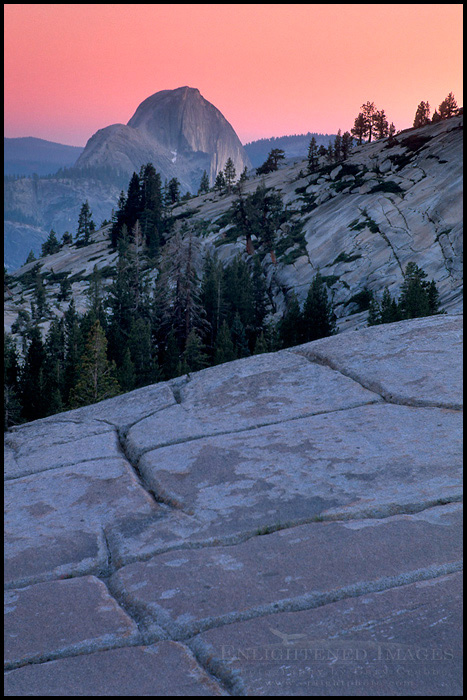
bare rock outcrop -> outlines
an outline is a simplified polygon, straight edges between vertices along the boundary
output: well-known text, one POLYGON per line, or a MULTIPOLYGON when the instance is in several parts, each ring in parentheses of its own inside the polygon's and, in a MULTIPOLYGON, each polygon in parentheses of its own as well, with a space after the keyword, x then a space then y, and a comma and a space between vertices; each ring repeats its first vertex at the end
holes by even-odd
POLYGON ((12 429, 5 438, 5 613, 5 695, 411 695, 461 695, 461 584, 462 413, 461 370, 462 316, 440 315, 347 333, 286 350, 232 362, 12 429))

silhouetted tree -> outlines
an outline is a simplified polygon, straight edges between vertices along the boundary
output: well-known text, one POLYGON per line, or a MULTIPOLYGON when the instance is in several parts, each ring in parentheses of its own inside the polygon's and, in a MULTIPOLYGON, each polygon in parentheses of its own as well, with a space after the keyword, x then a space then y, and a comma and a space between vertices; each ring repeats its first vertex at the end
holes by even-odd
POLYGON ((426 125, 430 123, 430 107, 428 102, 421 101, 417 108, 413 124, 413 128, 418 128, 426 125))
POLYGON ((455 115, 458 111, 458 106, 456 101, 452 92, 451 91, 448 95, 439 106, 439 114, 442 119, 446 119, 451 117, 455 115))

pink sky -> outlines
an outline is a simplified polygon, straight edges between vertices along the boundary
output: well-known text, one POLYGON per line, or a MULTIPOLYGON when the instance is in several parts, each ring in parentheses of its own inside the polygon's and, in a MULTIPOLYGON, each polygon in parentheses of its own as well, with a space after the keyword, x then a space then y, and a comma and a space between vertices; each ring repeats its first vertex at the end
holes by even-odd
POLYGON ((362 103, 372 100, 400 130, 411 126, 418 103, 428 101, 433 111, 451 90, 462 106, 462 4, 134 4, 5 4, 5 137, 32 136, 82 147, 96 130, 114 123, 126 123, 143 100, 158 91, 187 85, 197 89, 224 114, 244 143, 258 138, 308 132, 333 133, 351 128, 362 103))

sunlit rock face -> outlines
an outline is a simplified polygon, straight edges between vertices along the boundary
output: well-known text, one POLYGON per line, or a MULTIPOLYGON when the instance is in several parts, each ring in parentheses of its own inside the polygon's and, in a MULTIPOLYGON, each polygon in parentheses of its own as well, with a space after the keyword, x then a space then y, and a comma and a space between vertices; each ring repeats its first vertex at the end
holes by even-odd
POLYGON ((184 87, 173 90, 160 91, 143 101, 127 124, 114 124, 98 130, 89 140, 75 164, 64 176, 18 180, 5 183, 5 264, 9 270, 22 266, 31 248, 37 256, 51 228, 60 236, 67 230, 72 232, 76 230, 80 209, 84 201, 88 200, 97 226, 104 219, 109 219, 116 208, 121 188, 126 189, 133 172, 139 172, 142 165, 152 162, 163 181, 178 178, 181 194, 197 192, 205 170, 212 185, 230 157, 233 161, 238 177, 245 168, 251 167, 248 156, 234 130, 218 109, 204 98, 196 88, 184 87))
POLYGON ((75 167, 100 166, 113 166, 130 172, 139 170, 142 164, 152 161, 163 178, 177 177, 185 190, 197 191, 203 171, 207 171, 212 185, 219 171, 223 169, 228 158, 232 160, 239 175, 245 167, 250 167, 250 162, 234 130, 218 109, 204 98, 196 88, 183 87, 173 90, 164 90, 154 94, 141 103, 127 125, 115 124, 99 131, 89 140, 75 167))

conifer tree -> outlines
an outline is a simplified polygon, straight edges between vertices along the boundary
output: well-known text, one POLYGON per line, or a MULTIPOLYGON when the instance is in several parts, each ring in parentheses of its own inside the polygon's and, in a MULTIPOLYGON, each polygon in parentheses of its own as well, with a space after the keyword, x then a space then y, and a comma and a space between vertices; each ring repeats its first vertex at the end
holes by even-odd
POLYGON ((380 322, 382 324, 395 322, 401 320, 401 316, 399 308, 396 300, 392 298, 388 288, 385 287, 382 298, 380 316, 380 322))
POLYGON ((39 328, 35 326, 31 329, 30 336, 30 342, 26 354, 24 363, 22 368, 19 386, 20 390, 20 398, 22 406, 22 415, 27 422, 47 416, 47 406, 45 398, 45 383, 44 372, 46 356, 39 328))
POLYGON ((402 317, 408 319, 430 315, 430 303, 428 293, 428 284, 425 280, 427 274, 413 262, 409 262, 406 267, 404 273, 404 280, 401 289, 401 294, 399 300, 399 305, 402 317))
POLYGON ((372 122, 375 138, 379 140, 388 136, 389 132, 389 126, 387 118, 384 110, 376 110, 372 118, 372 122))
POLYGON ((127 347, 124 353, 121 365, 117 371, 117 380, 120 387, 123 392, 128 392, 132 390, 136 387, 136 375, 134 365, 132 361, 129 347, 127 347))
POLYGON ((269 352, 268 345, 263 331, 257 336, 253 354, 256 355, 265 353, 269 352))
POLYGON ((168 183, 167 192, 167 204, 172 205, 179 201, 180 201, 180 183, 177 178, 173 177, 168 183))
POLYGON ((369 101, 361 106, 364 124, 364 136, 368 136, 368 142, 371 143, 374 127, 374 119, 376 112, 376 108, 374 103, 369 101))
POLYGON ((301 343, 304 337, 303 328, 303 321, 298 300, 295 293, 292 289, 288 294, 286 311, 278 323, 278 331, 281 348, 292 347, 301 343))
POLYGON ((203 172, 198 190, 198 195, 209 192, 210 187, 209 178, 207 173, 205 169, 203 172))
POLYGON ((47 296, 44 281, 38 269, 34 277, 34 283, 33 294, 34 302, 31 302, 32 316, 35 319, 39 320, 45 316, 50 310, 47 301, 47 296))
POLYGON ((53 229, 51 230, 48 237, 42 245, 41 250, 41 255, 44 256, 51 255, 59 251, 61 247, 59 242, 53 229))
POLYGON ((207 324, 206 331, 202 337, 209 353, 212 356, 214 349, 214 343, 220 326, 221 318, 223 295, 222 289, 223 271, 222 264, 214 257, 209 254, 205 257, 201 282, 200 295, 200 300, 205 311, 207 324))
POLYGON ((115 376, 115 364, 108 361, 106 352, 107 348, 107 341, 99 322, 96 320, 87 339, 85 350, 79 365, 77 382, 71 393, 71 403, 73 408, 98 402, 116 395, 121 391, 115 376))
POLYGON ((369 302, 368 312, 368 316, 367 320, 368 326, 379 325, 381 322, 381 309, 379 304, 373 295, 369 302))
POLYGON ((76 310, 74 299, 72 298, 64 315, 65 345, 65 356, 64 399, 65 403, 69 404, 70 393, 77 381, 79 363, 83 348, 83 343, 78 314, 76 310))
POLYGON ((236 312, 230 331, 233 345, 236 357, 239 358, 245 357, 250 355, 245 328, 240 318, 240 314, 236 312))
POLYGON ((447 119, 457 114, 458 110, 458 106, 454 96, 451 91, 439 106, 439 114, 441 119, 447 119))
POLYGON ((47 414, 54 414, 64 410, 65 362, 65 341, 64 318, 52 320, 46 336, 44 347, 46 356, 44 370, 44 385, 47 407, 47 414))
POLYGON ((202 341, 196 330, 193 329, 189 334, 186 343, 185 349, 182 355, 181 372, 184 374, 201 370, 208 366, 208 357, 204 351, 202 341))
POLYGON ((214 188, 220 192, 221 192, 225 189, 226 185, 224 174, 221 170, 216 176, 214 188))
POLYGON ((426 125, 430 123, 430 107, 428 102, 421 101, 417 108, 413 124, 413 128, 418 128, 426 125))
POLYGON ((357 117, 355 118, 354 125, 351 130, 351 134, 357 139, 358 145, 361 145, 366 134, 366 124, 365 119, 363 113, 359 113, 357 117))
POLYGON ((157 359, 154 355, 151 333, 151 325, 149 320, 141 317, 136 317, 131 323, 128 341, 128 347, 135 374, 134 381, 134 387, 138 388, 158 381, 159 375, 157 359))
POLYGON ((314 173, 318 166, 318 149, 316 140, 314 136, 310 140, 307 157, 308 163, 308 173, 314 173))
POLYGON ((121 221, 121 225, 125 224, 128 231, 132 230, 141 211, 141 198, 140 179, 136 172, 133 172, 129 185, 123 211, 123 220, 121 221))
POLYGON ((332 304, 328 298, 327 288, 324 279, 318 271, 312 281, 304 305, 302 314, 303 324, 303 341, 307 342, 332 335, 337 332, 336 319, 332 304))
POLYGON ((231 361, 236 359, 235 349, 232 340, 230 331, 226 321, 224 320, 218 333, 216 341, 214 358, 214 362, 216 365, 231 361))
POLYGON ((19 375, 20 371, 18 354, 15 342, 12 336, 4 331, 4 432, 10 427, 17 424, 21 421, 21 406, 19 394, 19 375))
POLYGON ((335 162, 342 160, 342 136, 341 129, 339 129, 336 136, 334 140, 333 151, 334 158, 335 162))
POLYGON ((169 333, 162 354, 162 360, 161 365, 162 375, 165 380, 167 380, 175 377, 181 374, 181 355, 179 343, 175 331, 172 329, 169 333))
POLYGON ((89 244, 90 240, 90 235, 95 229, 95 225, 92 219, 92 213, 87 199, 83 204, 80 211, 78 222, 78 227, 76 237, 77 244, 84 246, 89 244))
POLYGON ((353 139, 349 131, 346 131, 342 136, 341 148, 342 154, 342 159, 345 160, 348 158, 352 150, 353 144, 353 139))
POLYGON ((231 191, 236 178, 236 170, 233 162, 231 158, 229 157, 225 165, 224 170, 224 177, 226 185, 229 195, 231 191))

